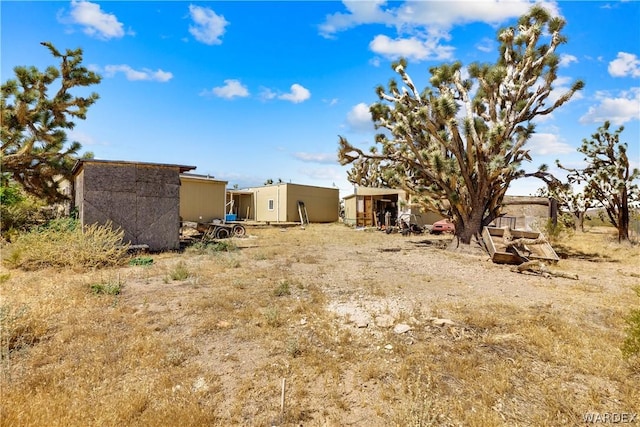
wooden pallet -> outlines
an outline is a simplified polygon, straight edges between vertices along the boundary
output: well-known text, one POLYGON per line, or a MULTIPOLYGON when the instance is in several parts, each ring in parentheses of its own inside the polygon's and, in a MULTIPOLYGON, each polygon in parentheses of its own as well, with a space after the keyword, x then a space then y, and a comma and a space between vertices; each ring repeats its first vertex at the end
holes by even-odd
POLYGON ((539 232, 511 229, 509 231, 513 239, 544 240, 541 243, 507 247, 504 237, 506 228, 484 227, 482 234, 483 241, 491 257, 493 262, 518 265, 528 261, 538 260, 555 263, 559 262, 559 257, 549 243, 545 240, 543 235, 539 232))

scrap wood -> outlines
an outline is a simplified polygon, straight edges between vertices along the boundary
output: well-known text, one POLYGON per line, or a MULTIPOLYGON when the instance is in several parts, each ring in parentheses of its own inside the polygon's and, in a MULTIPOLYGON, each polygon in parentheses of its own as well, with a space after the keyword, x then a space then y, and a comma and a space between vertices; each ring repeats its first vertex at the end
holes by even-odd
POLYGON ((515 246, 535 245, 548 243, 545 237, 540 232, 539 237, 534 239, 526 238, 522 238, 514 239, 509 226, 503 228, 503 242, 506 248, 509 248, 515 246))
POLYGON ((544 244, 548 243, 545 237, 543 236, 542 236, 535 239, 522 238, 513 240, 507 241, 505 243, 506 248, 509 248, 513 246, 517 246, 534 245, 544 244))
POLYGON ((530 272, 532 273, 539 274, 545 277, 553 276, 554 277, 560 277, 574 280, 578 280, 578 275, 576 274, 562 272, 549 269, 547 265, 544 262, 537 260, 533 261, 528 261, 521 264, 512 268, 511 270, 518 273, 530 272))

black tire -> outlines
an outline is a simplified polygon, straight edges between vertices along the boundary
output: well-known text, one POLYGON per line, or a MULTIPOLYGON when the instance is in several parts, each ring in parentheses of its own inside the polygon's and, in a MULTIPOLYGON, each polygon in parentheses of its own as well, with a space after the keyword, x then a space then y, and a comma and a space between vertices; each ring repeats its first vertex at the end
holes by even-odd
POLYGON ((230 232, 229 229, 221 227, 216 230, 215 237, 218 239, 224 239, 229 237, 230 236, 230 232))
POLYGON ((246 230, 245 227, 239 224, 235 224, 232 229, 233 231, 233 235, 237 237, 241 237, 245 235, 246 234, 246 230))

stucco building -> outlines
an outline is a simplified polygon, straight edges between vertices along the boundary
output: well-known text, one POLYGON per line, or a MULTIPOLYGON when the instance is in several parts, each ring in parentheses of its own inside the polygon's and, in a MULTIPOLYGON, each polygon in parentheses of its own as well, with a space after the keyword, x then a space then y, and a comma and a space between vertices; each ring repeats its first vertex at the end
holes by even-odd
POLYGON ((103 224, 111 223, 114 228, 121 228, 124 232, 124 240, 135 245, 147 245, 152 252, 179 248, 180 214, 180 174, 196 168, 192 166, 122 161, 112 161, 88 159, 78 161, 73 169, 74 195, 74 205, 78 211, 80 221, 82 225, 103 224))

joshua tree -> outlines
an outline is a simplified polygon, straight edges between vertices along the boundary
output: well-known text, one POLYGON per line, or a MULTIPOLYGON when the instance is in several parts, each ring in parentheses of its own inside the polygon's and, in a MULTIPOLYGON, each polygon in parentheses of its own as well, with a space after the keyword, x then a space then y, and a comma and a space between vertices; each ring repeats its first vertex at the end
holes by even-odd
POLYGON ((613 133, 609 131, 610 124, 607 120, 590 139, 584 139, 578 151, 585 155, 584 159, 588 164, 585 169, 565 168, 557 161, 557 166, 569 172, 568 179, 570 184, 585 184, 584 191, 585 199, 594 201, 598 205, 604 208, 609 222, 618 229, 618 241, 629 240, 629 204, 640 199, 640 190, 635 182, 640 176, 640 170, 636 169, 631 170, 627 154, 627 144, 619 141, 619 136, 625 127, 621 126, 613 133))
POLYGON ((499 215, 503 198, 511 182, 525 174, 520 168, 522 160, 531 160, 525 145, 534 131, 533 118, 550 113, 568 101, 585 84, 577 80, 568 91, 553 101, 549 99, 559 63, 555 48, 567 41, 561 33, 566 21, 558 17, 553 17, 542 7, 534 7, 519 19, 517 26, 498 31, 499 57, 495 64, 470 64, 467 69, 469 78, 465 80, 461 63, 446 64, 431 68, 430 86, 420 93, 406 71, 407 61, 401 60, 391 65, 403 81, 402 87, 393 79, 386 90, 381 86, 376 90, 380 100, 370 108, 375 126, 386 131, 376 136, 376 145, 367 153, 340 137, 339 158, 342 165, 352 164, 348 177, 352 183, 371 186, 401 186, 426 208, 454 218, 456 229, 457 243, 468 244, 481 233, 482 227, 490 223, 499 215))
POLYGON ((50 42, 42 42, 56 59, 60 59, 59 69, 52 66, 41 72, 35 67, 18 66, 14 70, 16 78, 2 84, 1 91, 2 122, 1 129, 2 157, 2 172, 21 185, 26 192, 49 201, 56 201, 65 197, 58 191, 58 179, 63 178, 70 178, 71 170, 81 147, 78 142, 67 143, 66 130, 74 129, 73 119, 85 119, 87 110, 99 97, 95 92, 86 97, 73 96, 70 92, 72 88, 89 86, 100 82, 100 76, 82 66, 82 49, 68 50, 63 55, 50 42), (49 91, 59 78, 58 90, 51 97, 49 91))

